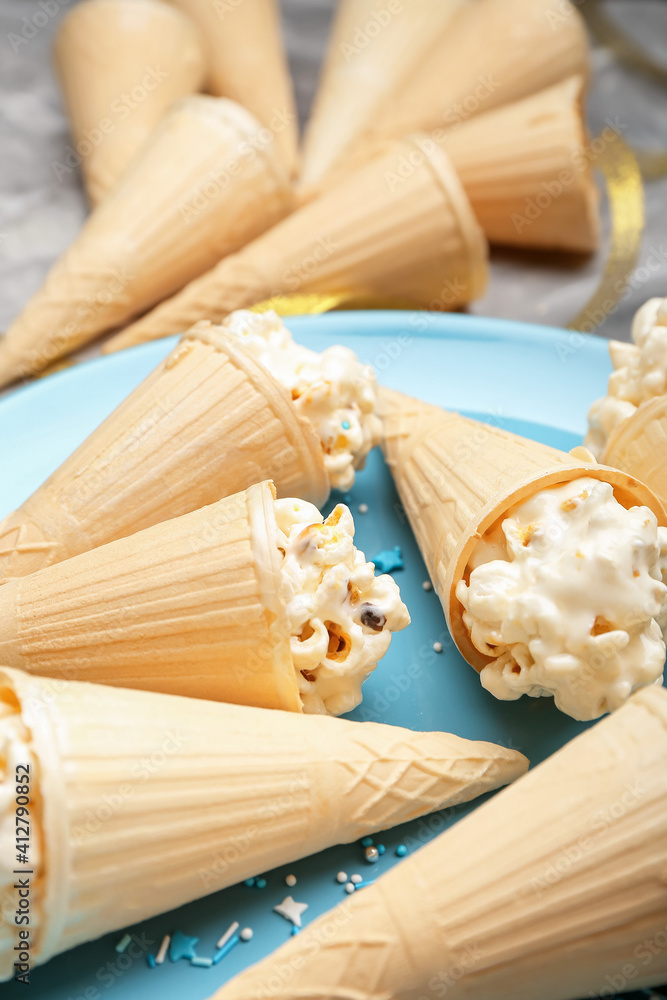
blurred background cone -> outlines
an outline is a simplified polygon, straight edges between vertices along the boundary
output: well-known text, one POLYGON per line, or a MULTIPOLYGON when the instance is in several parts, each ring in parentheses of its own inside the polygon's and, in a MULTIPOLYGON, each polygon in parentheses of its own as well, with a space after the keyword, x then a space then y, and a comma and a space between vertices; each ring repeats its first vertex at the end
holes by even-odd
POLYGON ((298 210, 274 228, 110 340, 103 349, 112 350, 165 336, 203 318, 219 321, 232 311, 284 293, 344 292, 347 297, 434 309, 453 309, 483 294, 487 277, 487 245, 458 178, 445 154, 427 137, 416 136, 393 145, 390 152, 366 165, 326 194, 298 210))
POLYGON ((477 0, 462 5, 449 23, 440 40, 421 61, 415 73, 385 101, 370 128, 348 151, 355 157, 368 156, 374 145, 414 130, 425 130, 438 141, 446 130, 459 127, 471 117, 520 100, 574 75, 587 79, 589 68, 588 38, 581 15, 568 0, 477 0))
POLYGON ((667 524, 661 503, 647 486, 622 471, 578 459, 569 454, 490 425, 478 422, 383 388, 379 392, 379 410, 384 426, 382 447, 400 497, 446 615, 450 632, 464 658, 479 671, 492 660, 474 647, 463 621, 463 607, 455 596, 456 586, 463 577, 470 557, 480 537, 514 505, 544 488, 586 476, 612 484, 617 501, 627 507, 644 504, 654 512, 660 524, 667 524))
POLYGON ((314 191, 338 159, 345 157, 346 149, 370 128, 387 97, 413 77, 428 51, 439 45, 442 34, 454 13, 466 0, 413 0, 409 3, 389 5, 381 0, 339 0, 313 109, 305 132, 303 162, 299 185, 306 191, 314 191))
MULTIPOLYGON (((442 733, 414 733, 397 727, 283 713, 72 682, 32 678, 20 672, 0 669, 0 734, 27 755, 31 771, 31 796, 40 806, 31 819, 36 828, 30 856, 32 899, 31 965, 113 930, 121 929, 269 869, 463 801, 512 781, 525 772, 528 762, 520 753, 487 743, 472 742, 442 733)), ((0 979, 14 976, 15 925, 8 921, 0 924, 0 979)))
POLYGON ((200 90, 205 78, 206 65, 201 36, 193 22, 159 0, 86 0, 71 11, 61 23, 54 43, 54 61, 71 127, 74 150, 81 163, 85 186, 91 203, 96 205, 113 186, 170 106, 179 98, 200 90))
POLYGON ((599 238, 599 194, 595 183, 590 155, 586 156, 589 141, 581 106, 584 81, 581 77, 573 77, 507 106, 481 114, 446 134, 442 142, 462 181, 477 217, 490 242, 530 247, 588 253, 597 249, 599 238))
POLYGON ((311 424, 299 415, 288 393, 237 341, 206 323, 188 332, 170 354, 82 444, 23 505, 0 523, 0 584, 157 523, 197 509, 265 479, 274 479, 280 497, 298 496, 321 506, 328 497, 329 485, 321 443, 311 424))
POLYGON ((31 299, 0 342, 0 386, 39 371, 55 360, 141 312, 175 291, 282 218, 291 207, 291 192, 272 145, 262 145, 259 125, 249 113, 227 99, 193 95, 178 102, 149 139, 120 182, 91 215, 73 244, 51 269, 42 288, 31 299))
POLYGON ((268 481, 215 503, 48 567, 0 587, 0 663, 44 675, 301 712, 302 708, 290 647, 290 633, 281 596, 281 561, 273 502, 275 491, 268 481))
POLYGON ((620 422, 610 435, 602 460, 607 464, 615 467, 641 480, 655 492, 667 511, 667 396, 662 395, 642 403, 633 415, 620 422))
POLYGON ((250 997, 271 997, 275 1000, 328 1000, 351 997, 408 1000, 445 995, 456 1000, 567 1000, 588 996, 607 996, 615 981, 626 989, 628 969, 632 971, 632 990, 662 983, 667 975, 667 950, 662 946, 667 920, 667 691, 653 686, 635 694, 628 703, 377 880, 311 924, 263 962, 245 972, 215 994, 216 1000, 246 1000, 250 997))
POLYGON ((200 26, 207 50, 209 68, 208 89, 213 94, 230 98, 247 108, 273 135, 282 164, 290 177, 296 173, 298 158, 298 121, 292 84, 283 43, 278 0, 239 0, 227 3, 210 0, 168 0, 189 15, 200 26))

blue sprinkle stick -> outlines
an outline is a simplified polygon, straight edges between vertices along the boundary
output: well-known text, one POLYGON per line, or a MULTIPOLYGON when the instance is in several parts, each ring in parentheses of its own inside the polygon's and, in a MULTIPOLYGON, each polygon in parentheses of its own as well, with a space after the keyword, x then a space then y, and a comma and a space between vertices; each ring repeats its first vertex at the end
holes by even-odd
POLYGON ((240 942, 240 937, 235 934, 220 948, 216 952, 212 960, 212 965, 216 965, 240 942))
POLYGON ((192 966, 209 968, 213 965, 213 960, 208 957, 201 957, 196 955, 189 961, 192 966))
POLYGON ((377 880, 373 879, 373 880, 362 881, 356 885, 356 890, 375 884, 377 880))
POLYGON ((156 965, 155 958, 152 953, 148 953, 146 957, 147 964, 151 969, 155 969, 156 965))
POLYGON ((127 949, 132 940, 131 934, 126 933, 118 942, 115 946, 115 951, 120 954, 123 954, 127 949))
POLYGON ((291 936, 294 936, 299 933, 300 929, 295 925, 293 925, 291 929, 291 936))
POLYGON ((350 425, 349 421, 345 420, 343 420, 341 425, 344 430, 348 430, 350 429, 350 425))

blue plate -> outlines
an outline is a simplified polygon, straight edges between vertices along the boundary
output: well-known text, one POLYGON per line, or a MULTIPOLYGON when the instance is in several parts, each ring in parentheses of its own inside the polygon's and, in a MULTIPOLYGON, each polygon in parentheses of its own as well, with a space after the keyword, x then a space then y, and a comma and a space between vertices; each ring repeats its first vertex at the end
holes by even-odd
MULTIPOLYGON (((606 342, 571 331, 463 316, 402 312, 355 312, 291 318, 288 323, 297 340, 318 351, 333 343, 346 343, 375 368, 382 383, 428 400, 482 418, 491 416, 496 424, 566 450, 581 442, 591 401, 604 393, 610 369, 606 342)), ((289 893, 307 904, 306 922, 338 903, 345 893, 334 877, 339 870, 374 878, 399 861, 394 851, 402 843, 411 851, 435 837, 477 804, 438 813, 374 838, 387 849, 377 866, 367 866, 360 844, 337 847, 266 875, 266 889, 235 886, 130 929, 138 937, 131 954, 117 955, 113 947, 122 935, 118 932, 60 956, 31 974, 31 1000, 102 1000, 110 989, 117 1000, 204 1000, 236 973, 268 954, 289 937, 289 924, 271 909, 289 893), (254 930, 252 942, 240 944, 214 969, 196 968, 185 962, 149 969, 144 952, 156 950, 164 934, 178 929, 199 939, 198 954, 213 955, 216 940, 234 919, 254 930), (297 886, 291 891, 284 883, 289 872, 297 876, 297 886)), ((400 519, 397 495, 380 453, 374 453, 347 498, 357 521, 357 543, 371 559, 377 552, 400 545, 405 567, 395 575, 413 617, 412 626, 395 636, 389 652, 364 687, 364 702, 350 717, 384 722, 419 730, 444 730, 517 748, 537 764, 586 727, 557 712, 550 699, 523 699, 513 703, 498 702, 482 689, 477 676, 453 648, 437 596, 422 589, 427 573, 408 525, 400 519), (367 516, 357 512, 361 502, 370 507, 367 516), (442 642, 443 653, 434 652, 433 643, 442 642)), ((0 402, 1 459, 0 517, 18 506, 160 361, 177 340, 173 337, 71 368, 15 392, 0 402)), ((23 997, 23 985, 3 985, 3 998, 23 997)))

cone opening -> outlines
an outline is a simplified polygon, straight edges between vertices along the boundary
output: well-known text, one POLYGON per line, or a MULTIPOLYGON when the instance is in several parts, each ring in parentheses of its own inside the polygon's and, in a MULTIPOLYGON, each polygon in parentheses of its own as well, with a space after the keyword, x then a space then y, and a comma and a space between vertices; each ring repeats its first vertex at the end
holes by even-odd
POLYGON ((277 545, 278 531, 274 506, 276 491, 273 482, 265 481, 246 490, 247 505, 255 565, 261 589, 271 647, 262 658, 270 660, 275 686, 283 709, 302 713, 303 705, 297 684, 296 670, 291 651, 290 632, 281 595, 281 555, 277 545))
POLYGON ((627 509, 634 506, 647 506, 656 516, 660 525, 667 525, 667 518, 661 503, 652 491, 637 479, 619 470, 597 465, 581 465, 546 472, 538 477, 519 484, 499 503, 494 500, 484 508, 476 522, 469 526, 453 554, 448 567, 442 567, 439 558, 436 558, 436 583, 441 596, 450 632, 461 654, 472 667, 479 672, 495 659, 480 652, 472 643, 468 629, 463 620, 463 608, 455 593, 458 582, 466 577, 471 556, 478 542, 495 524, 506 516, 508 510, 543 489, 564 484, 578 478, 589 477, 612 485, 615 499, 627 509))

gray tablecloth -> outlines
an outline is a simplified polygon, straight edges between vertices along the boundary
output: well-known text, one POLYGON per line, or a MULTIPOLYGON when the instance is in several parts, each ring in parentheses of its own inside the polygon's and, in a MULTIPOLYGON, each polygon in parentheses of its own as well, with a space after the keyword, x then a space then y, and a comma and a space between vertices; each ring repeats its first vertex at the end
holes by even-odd
MULTIPOLYGON (((45 7, 59 10, 23 44, 12 43, 11 34, 21 32, 23 19, 41 9, 37 0, 0 0, 0 330, 6 327, 41 282, 49 265, 75 236, 86 214, 80 179, 75 171, 58 180, 51 164, 62 159, 69 138, 61 102, 50 65, 50 47, 59 19, 77 0, 53 0, 45 7)), ((573 318, 596 289, 603 269, 607 247, 606 243, 595 257, 582 263, 552 255, 493 250, 490 286, 485 298, 470 308, 477 314, 563 325, 573 318)), ((624 139, 640 148, 667 148, 667 87, 619 64, 610 51, 595 44, 594 57, 595 77, 587 108, 592 132, 600 131, 608 117, 622 122, 624 139)), ((601 334, 627 340, 632 313, 649 296, 667 294, 667 178, 646 184, 647 225, 630 294, 599 328, 601 334)), ((285 34, 302 120, 306 118, 315 89, 335 0, 283 0, 285 34)), ((605 9, 638 40, 667 66, 667 4, 661 0, 607 0, 605 9)), ((609 215, 605 205, 605 232, 609 215)))

